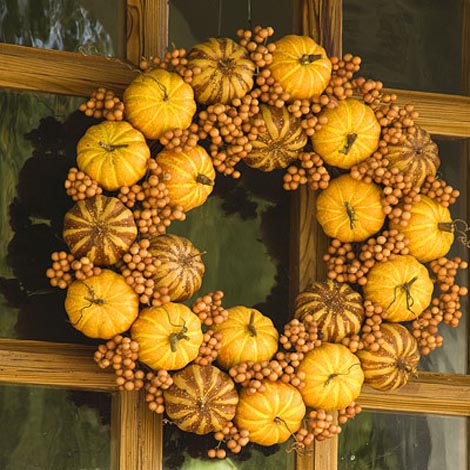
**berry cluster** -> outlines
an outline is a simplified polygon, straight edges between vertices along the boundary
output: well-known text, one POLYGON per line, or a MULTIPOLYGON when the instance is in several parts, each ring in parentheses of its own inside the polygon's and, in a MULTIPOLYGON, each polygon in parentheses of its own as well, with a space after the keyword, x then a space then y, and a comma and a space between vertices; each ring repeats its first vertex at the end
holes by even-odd
POLYGON ((292 165, 288 167, 283 177, 283 188, 285 191, 298 189, 300 185, 308 184, 309 189, 315 191, 319 189, 325 189, 329 186, 330 176, 322 158, 317 154, 313 152, 299 152, 298 162, 300 162, 300 167, 297 165, 292 165))
POLYGON ((75 279, 83 280, 89 277, 97 275, 101 273, 101 268, 93 264, 88 257, 81 257, 79 260, 75 259, 74 255, 65 251, 51 252, 51 258, 52 264, 46 271, 46 276, 49 280, 51 286, 66 289, 75 279))
POLYGON ((96 195, 102 194, 103 191, 99 184, 84 172, 79 170, 78 168, 73 167, 70 168, 66 179, 64 183, 64 186, 66 190, 66 194, 70 196, 75 201, 77 201, 93 197, 96 195))
POLYGON ((79 110, 89 117, 99 119, 103 118, 112 121, 121 121, 124 117, 124 104, 118 96, 116 96, 114 92, 103 87, 99 87, 97 90, 93 91, 88 100, 79 106, 79 110))
POLYGON ((221 447, 223 443, 227 449, 232 453, 237 454, 241 452, 242 448, 246 446, 249 442, 249 431, 245 429, 238 429, 234 423, 230 421, 221 430, 214 433, 214 438, 218 443, 216 447, 208 450, 207 454, 209 458, 225 459, 227 455, 227 451, 221 447))
POLYGON ((163 392, 173 384, 173 379, 170 373, 165 370, 161 369, 155 372, 147 372, 145 379, 145 399, 150 410, 158 414, 163 414, 165 410, 163 392))

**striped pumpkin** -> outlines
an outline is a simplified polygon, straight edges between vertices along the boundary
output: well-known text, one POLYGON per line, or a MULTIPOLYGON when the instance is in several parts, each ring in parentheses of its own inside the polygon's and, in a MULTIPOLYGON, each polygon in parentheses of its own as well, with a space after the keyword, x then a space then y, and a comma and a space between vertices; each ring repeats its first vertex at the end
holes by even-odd
POLYGON ((287 167, 290 163, 298 158, 299 151, 304 147, 307 141, 307 137, 301 125, 300 120, 296 118, 288 111, 286 107, 281 108, 265 105, 261 105, 259 114, 254 119, 262 119, 265 124, 265 131, 258 134, 257 139, 251 142, 253 148, 242 160, 248 165, 266 172, 281 168, 287 167))
POLYGON ((377 351, 367 350, 361 350, 357 352, 364 373, 365 379, 364 383, 376 389, 384 391, 389 391, 398 389, 405 385, 411 376, 416 373, 420 355, 418 349, 418 344, 416 340, 406 327, 397 323, 382 323, 380 327, 381 337, 384 341, 380 343, 377 351))
POLYGON ((218 351, 217 361, 223 367, 228 369, 247 360, 258 362, 270 359, 277 352, 279 334, 271 319, 255 309, 242 306, 235 306, 228 309, 228 319, 215 327, 216 331, 222 333, 221 347, 218 351))
POLYGON ((195 93, 196 99, 199 103, 206 104, 222 103, 226 104, 235 98, 242 98, 250 91, 254 83, 253 77, 255 70, 255 64, 250 60, 248 51, 230 38, 209 38, 208 40, 193 47, 188 54, 188 68, 193 69, 198 68, 198 73, 194 74, 191 83, 195 93))
POLYGON ((125 107, 125 117, 134 127, 142 132, 147 139, 159 139, 166 131, 176 129, 186 129, 191 125, 193 117, 196 111, 196 104, 192 87, 184 81, 180 75, 160 68, 157 68, 139 75, 126 88, 123 95, 123 100, 125 107))
POLYGON ((183 301, 189 298, 200 289, 205 270, 205 266, 202 260, 201 253, 192 243, 189 239, 172 234, 163 234, 150 239, 149 251, 160 263, 156 268, 153 277, 155 284, 155 290, 164 287, 169 289, 168 295, 172 301, 183 301))
POLYGON ((293 386, 280 382, 265 382, 266 391, 248 394, 245 388, 240 391, 240 398, 235 417, 235 423, 239 429, 248 429, 250 441, 259 445, 268 446, 285 442, 300 428, 306 412, 306 408, 300 392, 293 386))
POLYGON ((345 408, 359 396, 364 379, 364 375, 358 358, 344 345, 333 343, 325 343, 307 353, 297 369, 297 373, 301 372, 305 374, 305 386, 300 390, 306 405, 317 409, 338 410, 345 408))
POLYGON ((430 304, 434 288, 434 284, 430 278, 426 266, 420 263, 413 255, 399 255, 392 259, 375 265, 367 274, 367 282, 363 289, 364 298, 382 307, 387 313, 387 320, 393 322, 411 321, 417 318, 430 304))
POLYGON ((87 336, 92 338, 109 339, 116 335, 127 331, 139 314, 139 301, 138 296, 122 276, 108 269, 103 269, 100 274, 88 278, 84 280, 77 280, 71 283, 67 289, 64 307, 72 326, 87 336))
POLYGON ((439 150, 437 144, 431 140, 430 134, 419 126, 415 126, 417 130, 415 134, 409 135, 402 141, 397 144, 390 144, 387 146, 388 150, 386 157, 389 162, 391 168, 397 168, 407 175, 411 176, 415 186, 421 186, 428 176, 435 176, 440 165, 439 150))
POLYGON ((77 162, 78 168, 97 181, 100 186, 109 191, 114 191, 123 186, 131 186, 142 178, 147 170, 147 164, 150 157, 150 150, 143 134, 126 121, 110 121, 106 120, 89 128, 77 144, 77 162))
POLYGON ((323 335, 322 340, 329 342, 339 342, 345 337, 359 332, 365 315, 362 296, 354 290, 346 283, 339 283, 333 280, 328 280, 324 282, 317 281, 313 283, 296 297, 295 306, 295 317, 303 321, 307 315, 312 317, 312 321, 316 322, 320 330, 323 335))
POLYGON ((337 107, 330 109, 326 107, 319 117, 327 119, 327 123, 312 135, 311 140, 314 151, 320 155, 327 164, 347 170, 371 156, 378 146, 381 132, 381 127, 372 108, 355 99, 350 98, 340 101, 337 107))
POLYGON ((215 170, 211 158, 203 147, 197 145, 188 151, 163 150, 156 157, 157 162, 163 170, 169 177, 165 182, 171 204, 181 206, 186 212, 205 203, 205 202, 213 190, 216 176, 215 170))
POLYGON ((316 209, 316 217, 327 236, 338 239, 342 242, 358 242, 363 241, 379 231, 384 223, 385 215, 381 201, 382 197, 382 191, 376 184, 363 182, 355 179, 348 174, 344 174, 330 181, 329 186, 318 195, 316 209))
POLYGON ((63 237, 71 252, 76 258, 87 257, 96 265, 112 265, 116 264, 133 243, 137 236, 137 227, 132 213, 118 198, 101 195, 79 201, 65 214, 63 225, 63 237))
POLYGON ((172 375, 173 383, 168 389, 164 391, 165 410, 169 418, 181 430, 201 435, 220 431, 234 418, 239 398, 232 378, 213 365, 203 366, 192 364, 172 375))
POLYGON ((198 317, 184 304, 170 302, 157 307, 149 307, 142 310, 131 328, 131 337, 139 343, 139 360, 155 370, 175 370, 183 368, 197 357, 203 340, 202 325, 198 317))
POLYGON ((309 99, 315 95, 320 95, 325 89, 330 81, 332 65, 323 47, 316 43, 311 37, 296 35, 285 35, 274 43, 276 47, 272 55, 272 62, 268 67, 273 77, 290 96, 290 100, 301 99, 309 99))
POLYGON ((419 201, 412 204, 410 210, 411 216, 406 227, 390 222, 390 228, 400 230, 409 240, 409 253, 414 256, 420 261, 424 263, 434 260, 446 255, 450 250, 454 241, 454 226, 449 209, 443 206, 436 201, 422 194, 419 201))

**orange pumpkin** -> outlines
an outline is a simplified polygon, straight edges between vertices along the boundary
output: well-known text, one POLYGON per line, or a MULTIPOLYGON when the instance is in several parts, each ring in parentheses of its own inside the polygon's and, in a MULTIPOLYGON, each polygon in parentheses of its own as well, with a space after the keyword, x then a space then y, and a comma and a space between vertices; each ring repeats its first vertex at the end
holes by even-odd
POLYGON ((375 184, 356 180, 348 174, 344 174, 330 181, 329 186, 318 195, 316 209, 316 217, 326 234, 343 242, 358 242, 363 241, 379 231, 384 224, 385 216, 381 200, 383 191, 375 184))
POLYGON ((242 306, 228 307, 228 319, 215 327, 216 331, 222 333, 221 347, 218 351, 217 361, 223 367, 227 369, 242 362, 249 361, 259 362, 270 359, 277 352, 279 334, 271 319, 255 309, 242 306))
POLYGON ((109 339, 128 330, 139 314, 139 301, 138 296, 122 276, 108 269, 103 269, 101 273, 83 280, 75 280, 68 287, 64 306, 69 319, 74 328, 91 338, 109 339))
POLYGON ((99 124, 90 127, 79 141, 77 145, 77 162, 78 168, 97 181, 100 186, 109 191, 114 191, 123 186, 131 186, 142 178, 147 170, 147 164, 150 157, 150 150, 143 134, 126 121, 104 121, 99 124))
POLYGON ((361 350, 356 353, 361 362, 361 366, 364 372, 365 379, 364 383, 378 390, 389 391, 398 389, 405 385, 411 376, 416 373, 420 355, 418 349, 418 344, 416 340, 406 327, 398 323, 382 323, 380 327, 381 341, 377 350, 361 350))
POLYGON ((230 38, 209 38, 208 40, 193 47, 188 54, 188 67, 200 69, 193 76, 191 84, 194 90, 197 101, 204 104, 222 103, 226 104, 235 98, 241 98, 247 94, 253 86, 253 77, 255 70, 255 64, 250 60, 248 51, 230 38))
POLYGON ((305 376, 305 386, 300 390, 306 405, 311 407, 332 410, 339 410, 346 407, 359 396, 364 379, 364 375, 358 358, 344 345, 333 343, 325 343, 307 353, 297 369, 297 373, 302 372, 305 376))
POLYGON ((387 313, 387 320, 394 322, 410 321, 415 319, 427 308, 431 301, 434 285, 429 276, 427 268, 411 255, 399 255, 390 260, 375 264, 367 276, 367 282, 363 288, 364 298, 382 307, 387 313))
POLYGON ((196 111, 196 104, 192 87, 182 79, 181 75, 159 68, 138 75, 126 88, 123 95, 123 100, 125 107, 125 117, 134 127, 142 132, 147 139, 159 139, 166 131, 176 129, 186 129, 191 125, 193 117, 196 111))
POLYGON ((412 203, 410 211, 411 216, 406 227, 402 227, 401 225, 391 222, 389 227, 401 231, 409 240, 409 253, 414 256, 420 261, 424 263, 445 256, 450 250, 454 241, 454 226, 449 209, 443 206, 436 201, 422 194, 419 201, 412 203))
POLYGON ((287 441, 301 426, 306 410, 301 393, 293 386, 280 382, 267 382, 265 391, 252 394, 247 393, 245 388, 240 393, 240 400, 236 411, 235 422, 239 429, 247 429, 249 433, 250 442, 265 446, 269 446, 287 441))
POLYGON ((273 77, 290 96, 290 100, 301 99, 308 99, 316 95, 320 95, 325 89, 330 81, 332 65, 323 47, 316 43, 311 37, 298 35, 285 35, 274 43, 276 47, 272 55, 272 62, 268 67, 273 77))
POLYGON ((254 119, 261 119, 265 122, 266 132, 260 132, 255 140, 251 141, 252 149, 242 160, 248 165, 266 172, 281 168, 287 167, 290 163, 298 158, 299 151, 304 147, 307 141, 307 137, 301 125, 301 121, 288 112, 287 107, 279 108, 273 106, 261 105, 259 114, 254 119))
POLYGON ((131 337, 139 343, 139 360, 155 370, 174 370, 181 369, 196 358, 203 340, 203 335, 199 318, 184 304, 170 302, 157 307, 149 307, 142 310, 131 328, 131 337))
POLYGON ((181 206, 186 212, 205 203, 205 202, 213 190, 216 176, 215 170, 211 158, 203 147, 197 145, 190 150, 177 152, 173 150, 163 150, 157 156, 156 160, 166 174, 169 175, 169 179, 165 181, 171 204, 181 206))
POLYGON ((337 107, 331 109, 327 108, 321 113, 320 117, 327 118, 328 122, 312 135, 311 140, 314 151, 320 155, 327 164, 341 168, 348 169, 371 156, 378 146, 381 132, 381 127, 372 108, 355 99, 350 98, 340 101, 337 107))
POLYGON ((195 364, 191 364, 172 375, 173 383, 168 389, 164 391, 165 410, 171 421, 184 431, 195 433, 201 435, 220 431, 234 418, 239 397, 233 381, 229 375, 212 365, 202 366, 195 364))

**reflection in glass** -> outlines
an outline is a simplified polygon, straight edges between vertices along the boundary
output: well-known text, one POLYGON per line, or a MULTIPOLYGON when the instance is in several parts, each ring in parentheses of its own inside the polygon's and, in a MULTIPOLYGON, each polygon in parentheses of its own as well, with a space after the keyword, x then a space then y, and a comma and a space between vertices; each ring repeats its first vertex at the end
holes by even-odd
POLYGON ((110 429, 109 425, 111 404, 110 395, 96 393, 74 392, 35 387, 25 387, 2 385, 0 389, 0 469, 8 470, 110 470, 110 429))
POLYGON ((338 470, 467 470, 467 419, 459 417, 450 417, 427 415, 416 415, 396 413, 362 412, 344 426, 343 431, 339 436, 338 470))

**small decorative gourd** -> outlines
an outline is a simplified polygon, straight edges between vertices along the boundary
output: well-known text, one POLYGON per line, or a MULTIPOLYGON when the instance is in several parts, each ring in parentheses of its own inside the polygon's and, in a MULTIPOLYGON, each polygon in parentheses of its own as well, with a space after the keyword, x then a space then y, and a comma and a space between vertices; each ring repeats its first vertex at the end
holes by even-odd
POLYGON ((220 431, 234 418, 239 397, 233 381, 229 375, 212 365, 202 366, 195 364, 191 364, 172 375, 173 383, 168 389, 164 391, 165 410, 172 423, 176 424, 181 430, 201 435, 220 431))
POLYGON ((100 274, 81 280, 75 280, 68 286, 64 306, 72 326, 90 338, 109 339, 128 330, 139 314, 139 301, 138 296, 132 288, 126 281, 124 277, 108 269, 103 269, 100 274))
POLYGON ((189 307, 180 303, 170 302, 157 307, 149 307, 142 310, 131 328, 131 337, 139 343, 139 360, 155 370, 174 370, 181 369, 196 358, 203 340, 202 325, 197 315, 193 313, 189 307))

